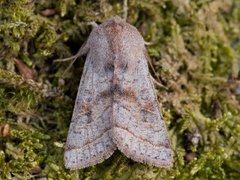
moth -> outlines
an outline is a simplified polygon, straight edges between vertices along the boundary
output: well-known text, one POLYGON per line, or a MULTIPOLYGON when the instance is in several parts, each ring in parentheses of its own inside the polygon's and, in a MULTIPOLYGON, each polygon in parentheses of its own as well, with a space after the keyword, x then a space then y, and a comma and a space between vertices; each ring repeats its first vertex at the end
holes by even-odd
POLYGON ((148 70, 147 57, 144 40, 136 28, 123 20, 119 16, 106 20, 103 24, 94 26, 85 44, 80 48, 79 55, 87 54, 86 60, 76 99, 71 122, 65 148, 65 152, 64 156, 66 169, 79 169, 94 165, 102 162, 113 154, 116 149, 118 149, 129 158, 142 163, 159 167, 171 167, 173 159, 173 152, 170 145, 166 127, 160 112, 155 89, 148 70))

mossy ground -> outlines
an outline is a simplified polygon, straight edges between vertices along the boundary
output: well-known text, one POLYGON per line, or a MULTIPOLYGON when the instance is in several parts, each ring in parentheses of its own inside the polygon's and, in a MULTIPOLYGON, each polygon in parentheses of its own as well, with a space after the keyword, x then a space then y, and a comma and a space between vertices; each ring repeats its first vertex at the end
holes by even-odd
MULTIPOLYGON (((150 43, 147 47, 154 70, 151 69, 152 74, 164 87, 156 87, 165 120, 168 127, 172 145, 175 153, 173 168, 169 170, 161 169, 134 162, 117 151, 112 157, 101 164, 78 171, 80 179, 204 179, 240 179, 240 95, 239 72, 240 50, 240 0, 230 0, 129 0, 128 7, 128 22, 137 27, 146 41, 150 43)), ((70 0, 43 0, 39 1, 25 0, 0 0, 0 7, 0 142, 0 179, 36 179, 44 176, 50 179, 72 179, 76 178, 76 172, 65 169, 63 163, 63 153, 72 111, 84 62, 83 58, 78 60, 65 75, 62 74, 70 62, 54 63, 54 59, 68 57, 76 53, 79 48, 87 38, 91 28, 86 24, 92 20, 100 23, 111 16, 123 14, 123 2, 115 0, 88 1, 70 0)))

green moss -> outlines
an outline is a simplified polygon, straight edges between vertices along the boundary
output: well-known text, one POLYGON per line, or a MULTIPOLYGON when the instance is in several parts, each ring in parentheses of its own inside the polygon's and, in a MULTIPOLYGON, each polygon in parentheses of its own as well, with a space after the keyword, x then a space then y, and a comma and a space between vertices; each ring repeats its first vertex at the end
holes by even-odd
POLYGON ((75 179, 77 175, 81 179, 237 179, 240 175, 240 139, 240 97, 239 89, 240 27, 240 2, 232 0, 226 1, 217 0, 207 1, 195 0, 191 1, 171 0, 156 1, 152 0, 128 1, 128 21, 137 27, 146 41, 151 44, 147 47, 154 69, 153 76, 161 81, 165 88, 157 87, 159 100, 168 127, 172 145, 175 153, 175 163, 173 168, 169 170, 161 169, 134 162, 126 157, 118 151, 109 159, 98 165, 77 171, 70 171, 65 169, 63 163, 63 152, 72 111, 84 62, 80 59, 63 77, 62 75, 69 63, 53 63, 54 59, 70 56, 75 53, 86 39, 90 31, 87 22, 92 21, 102 22, 111 16, 123 14, 123 2, 115 0, 107 1, 77 1, 71 0, 57 1, 53 0, 45 1, 17 0, 13 1, 3 0, 0 5, 0 92, 0 179, 26 179, 44 177, 51 179, 75 179), (15 63, 16 58, 35 74, 35 78, 31 80, 24 79, 15 63), (45 9, 51 9, 55 13, 48 15, 42 13, 45 9))

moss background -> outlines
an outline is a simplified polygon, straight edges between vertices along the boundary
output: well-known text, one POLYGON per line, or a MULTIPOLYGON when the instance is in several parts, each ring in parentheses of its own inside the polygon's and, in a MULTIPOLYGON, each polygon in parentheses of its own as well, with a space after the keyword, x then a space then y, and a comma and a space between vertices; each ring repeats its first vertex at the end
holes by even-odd
POLYGON ((128 4, 128 22, 137 27, 146 41, 150 43, 147 47, 154 70, 150 68, 153 77, 164 86, 156 87, 161 107, 168 129, 175 155, 174 167, 169 170, 161 169, 134 162, 126 157, 118 151, 109 159, 98 165, 81 170, 77 172, 66 170, 63 164, 63 153, 72 111, 84 63, 84 58, 79 58, 67 73, 63 74, 70 62, 53 63, 54 59, 68 57, 76 53, 79 48, 87 38, 91 30, 87 23, 92 20, 100 23, 111 16, 123 14, 123 2, 119 0, 104 0, 98 1, 88 0, 37 0, 0 0, 0 179, 37 179, 43 177, 50 179, 75 179, 78 174, 80 179, 187 179, 239 179, 240 175, 240 85, 239 81, 240 41, 240 0, 130 0, 128 4))

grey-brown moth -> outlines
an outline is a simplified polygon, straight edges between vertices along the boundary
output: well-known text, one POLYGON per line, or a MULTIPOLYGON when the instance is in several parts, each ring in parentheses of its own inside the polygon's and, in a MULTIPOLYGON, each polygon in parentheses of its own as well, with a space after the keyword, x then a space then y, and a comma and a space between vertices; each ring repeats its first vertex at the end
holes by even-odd
POLYGON ((87 41, 80 50, 80 54, 87 54, 85 65, 79 87, 65 148, 65 167, 71 169, 78 169, 83 168, 97 164, 110 157, 117 148, 128 157, 136 161, 159 167, 172 167, 173 153, 171 149, 166 127, 160 112, 155 90, 148 70, 146 48, 145 50, 144 40, 136 28, 118 17, 114 17, 107 20, 102 24, 94 27, 87 41))

